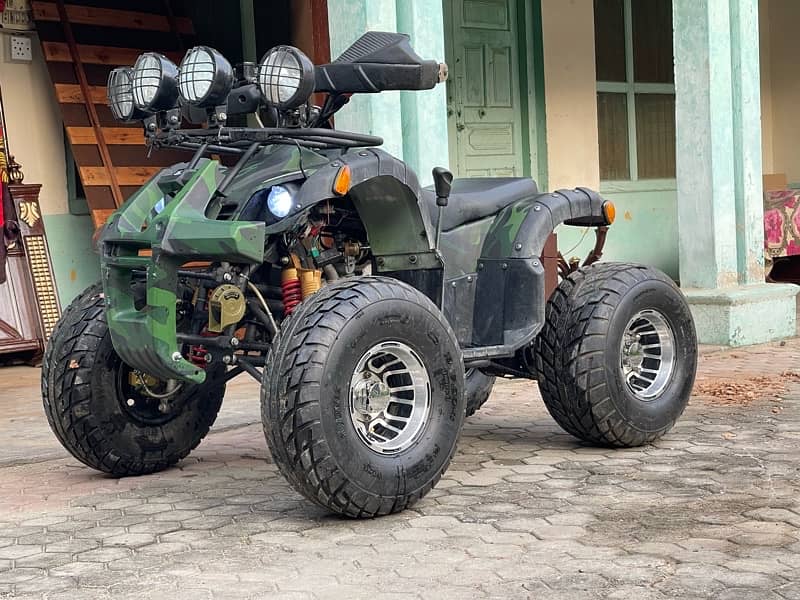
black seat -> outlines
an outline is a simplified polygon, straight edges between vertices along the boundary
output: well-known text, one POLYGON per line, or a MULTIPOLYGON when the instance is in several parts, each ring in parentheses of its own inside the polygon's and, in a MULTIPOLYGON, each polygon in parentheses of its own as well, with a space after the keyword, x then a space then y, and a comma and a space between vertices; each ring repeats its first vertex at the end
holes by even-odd
MULTIPOLYGON (((514 202, 538 194, 536 182, 529 178, 465 178, 454 180, 448 206, 444 208, 442 231, 449 231, 461 225, 493 215, 514 202)), ((436 227, 438 220, 438 210, 435 191, 432 186, 422 189, 422 199, 428 210, 433 226, 436 227)))

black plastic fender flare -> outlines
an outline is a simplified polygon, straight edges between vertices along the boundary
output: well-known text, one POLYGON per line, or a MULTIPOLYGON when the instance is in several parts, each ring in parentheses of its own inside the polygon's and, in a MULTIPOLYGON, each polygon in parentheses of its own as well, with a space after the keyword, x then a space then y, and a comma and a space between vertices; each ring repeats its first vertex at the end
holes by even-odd
POLYGON ((606 202, 598 193, 587 188, 580 187, 575 189, 542 194, 521 200, 505 208, 496 218, 486 237, 481 254, 481 259, 526 258, 539 257, 550 234, 561 223, 576 226, 601 226, 610 224, 606 218, 603 208, 606 202))
POLYGON ((578 188, 537 195, 519 201, 505 208, 498 214, 485 239, 479 261, 473 322, 473 347, 464 349, 464 358, 467 363, 497 357, 511 356, 519 349, 532 342, 544 324, 546 300, 544 289, 544 269, 540 257, 547 238, 560 223, 577 226, 602 226, 610 224, 604 209, 606 202, 598 193, 586 188, 578 188))
MULTIPOLYGON (((373 253, 376 257, 418 253, 424 254, 433 252, 434 230, 427 212, 421 205, 421 188, 416 174, 404 162, 377 148, 365 148, 350 151, 330 160, 328 164, 318 168, 303 182, 295 201, 295 209, 288 217, 267 228, 267 235, 291 229, 307 210, 321 202, 334 201, 341 197, 334 192, 334 184, 342 168, 350 168, 350 186, 347 194, 352 201, 366 229, 373 253)), ((407 265, 409 269, 420 268, 420 263, 407 265)))

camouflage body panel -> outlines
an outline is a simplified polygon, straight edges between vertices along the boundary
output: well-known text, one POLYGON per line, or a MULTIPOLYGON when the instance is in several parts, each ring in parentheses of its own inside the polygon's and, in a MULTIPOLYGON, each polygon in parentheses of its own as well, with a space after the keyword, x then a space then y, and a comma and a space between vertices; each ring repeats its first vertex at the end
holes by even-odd
POLYGON ((594 226, 607 225, 603 211, 604 201, 597 192, 584 188, 578 188, 573 190, 561 190, 550 193, 539 194, 512 204, 501 211, 496 218, 486 237, 481 254, 481 259, 526 258, 539 257, 550 234, 561 223, 579 226, 594 226))
MULTIPOLYGON (((238 208, 234 213, 232 218, 237 221, 247 209, 248 201, 259 191, 284 182, 308 179, 312 179, 317 172, 330 163, 331 158, 320 153, 304 148, 286 145, 273 145, 261 149, 241 170, 226 192, 227 201, 238 204, 238 208)), ((298 200, 287 218, 303 213, 310 204, 298 200)), ((209 215, 217 216, 219 205, 210 207, 209 215)), ((329 187, 326 197, 330 197, 331 191, 329 187)))
POLYGON ((216 161, 202 159, 193 172, 184 173, 187 163, 178 164, 159 173, 111 216, 102 234, 102 273, 107 302, 107 317, 115 349, 126 363, 160 379, 178 379, 198 383, 203 381, 206 373, 182 357, 176 334, 177 272, 181 265, 192 260, 258 264, 264 261, 265 242, 272 236, 292 229, 316 203, 337 198, 332 189, 337 175, 345 164, 351 168, 350 196, 362 219, 379 265, 395 268, 401 262, 404 269, 438 269, 441 273, 441 260, 432 248, 433 232, 427 213, 419 207, 420 188, 416 175, 404 163, 377 149, 315 151, 286 145, 262 147, 238 173, 223 197, 214 195, 227 170, 216 161), (284 182, 302 183, 289 216, 271 223, 247 220, 250 201, 256 192, 284 182), (131 284, 133 271, 146 271, 146 307, 136 311, 131 284), (229 220, 216 220, 224 204, 236 206, 229 220), (152 250, 152 256, 139 256, 142 249, 152 250), (166 197, 167 201, 159 213, 154 210, 166 197))
POLYGON ((162 379, 180 379, 200 384, 205 378, 205 372, 180 356, 176 333, 177 275, 179 267, 188 261, 198 259, 244 263, 261 263, 264 257, 264 223, 236 221, 217 221, 205 217, 206 209, 225 172, 217 161, 202 160, 183 186, 176 185, 175 178, 183 174, 185 163, 166 169, 157 175, 111 216, 101 236, 101 270, 106 301, 106 315, 115 349, 127 364, 162 379), (146 306, 139 310, 135 309, 131 278, 135 270, 146 270, 146 306), (161 213, 155 214, 156 206, 167 198, 161 213), (152 256, 139 256, 142 249, 152 250, 152 256), (168 200, 167 191, 177 188, 174 198, 168 200))
POLYGON ((349 195, 363 223, 379 271, 415 281, 424 279, 427 292, 440 306, 444 281, 442 257, 458 293, 448 303, 455 309, 449 317, 462 323, 461 336, 466 352, 506 356, 535 335, 542 323, 544 302, 543 271, 537 261, 547 237, 559 223, 590 226, 605 224, 602 197, 584 188, 528 197, 500 211, 495 217, 467 225, 444 236, 440 252, 433 247, 434 233, 428 212, 421 204, 421 191, 416 175, 402 162, 378 149, 342 151, 316 151, 289 146, 267 146, 256 153, 227 189, 225 196, 214 196, 227 170, 216 161, 204 159, 189 173, 183 163, 160 172, 111 217, 102 235, 102 273, 107 302, 107 317, 115 348, 126 363, 158 378, 202 382, 206 373, 182 357, 177 337, 178 269, 192 259, 256 265, 264 261, 265 241, 296 226, 316 203, 338 198, 333 190, 337 174, 346 165, 352 170, 349 195), (287 218, 249 221, 248 207, 257 192, 283 182, 301 183, 287 218), (146 305, 137 311, 131 285, 134 272, 146 273, 146 305), (217 220, 223 205, 235 207, 231 216, 217 220), (139 256, 143 249, 151 250, 151 256, 139 256), (469 316, 454 307, 469 308, 469 316))

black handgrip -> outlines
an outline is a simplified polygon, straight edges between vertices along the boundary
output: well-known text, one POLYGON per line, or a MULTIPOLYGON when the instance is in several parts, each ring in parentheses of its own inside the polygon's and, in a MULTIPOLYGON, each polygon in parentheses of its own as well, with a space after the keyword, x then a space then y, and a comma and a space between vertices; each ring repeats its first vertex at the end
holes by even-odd
POLYGON ((437 199, 437 206, 447 206, 452 186, 453 174, 447 169, 441 167, 437 167, 432 170, 432 173, 437 199))

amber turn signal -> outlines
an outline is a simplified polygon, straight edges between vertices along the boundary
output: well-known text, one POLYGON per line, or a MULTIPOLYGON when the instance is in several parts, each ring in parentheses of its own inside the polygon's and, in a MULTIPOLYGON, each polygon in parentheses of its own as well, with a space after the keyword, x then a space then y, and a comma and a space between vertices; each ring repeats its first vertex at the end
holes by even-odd
POLYGON ((606 201, 602 207, 603 213, 607 223, 609 225, 613 223, 616 217, 616 208, 612 201, 606 201))
POLYGON ((340 196, 343 196, 347 194, 350 188, 351 180, 351 170, 348 165, 344 165, 340 169, 336 176, 333 186, 333 192, 340 196))

